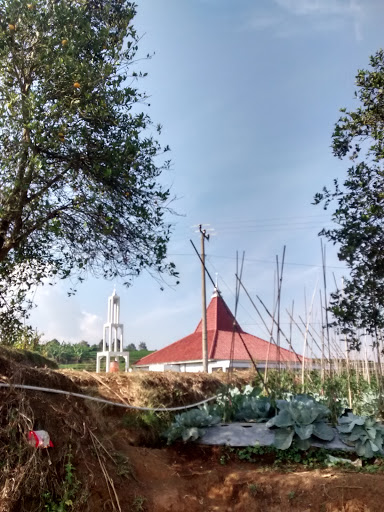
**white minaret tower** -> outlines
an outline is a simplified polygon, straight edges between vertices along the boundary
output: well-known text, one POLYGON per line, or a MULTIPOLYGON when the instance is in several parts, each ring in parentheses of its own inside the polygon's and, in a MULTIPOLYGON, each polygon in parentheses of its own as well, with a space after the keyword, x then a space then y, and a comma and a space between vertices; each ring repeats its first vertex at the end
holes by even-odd
POLYGON ((118 357, 123 357, 125 361, 125 371, 128 371, 129 361, 129 352, 123 352, 123 324, 120 323, 120 298, 114 290, 112 295, 108 299, 108 308, 107 323, 104 324, 103 329, 103 340, 102 351, 97 353, 96 372, 100 373, 100 366, 101 358, 106 357, 106 372, 110 372, 111 357, 115 357, 115 361, 118 361, 118 357))

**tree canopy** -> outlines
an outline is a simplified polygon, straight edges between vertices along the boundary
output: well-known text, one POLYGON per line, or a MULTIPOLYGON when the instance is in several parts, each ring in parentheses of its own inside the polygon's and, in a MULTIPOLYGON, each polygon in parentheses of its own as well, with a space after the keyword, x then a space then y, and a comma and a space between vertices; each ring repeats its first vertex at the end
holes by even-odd
POLYGON ((337 227, 322 232, 328 239, 339 246, 338 256, 350 268, 350 276, 346 278, 344 288, 333 294, 332 310, 337 322, 348 336, 352 348, 360 348, 359 330, 372 334, 376 340, 380 337, 379 332, 384 326, 384 171, 383 167, 384 149, 384 50, 379 50, 370 60, 370 69, 358 71, 356 78, 357 89, 355 96, 361 105, 354 110, 341 109, 342 114, 335 126, 333 137, 333 153, 341 159, 348 157, 352 163, 348 169, 346 178, 341 186, 337 178, 334 182, 334 191, 326 188, 315 196, 315 203, 323 203, 325 210, 335 200, 336 208, 332 217, 337 227))
POLYGON ((154 127, 146 110, 146 95, 137 89, 137 80, 144 75, 136 70, 135 57, 138 47, 138 36, 132 24, 136 9, 134 4, 125 0, 33 0, 29 3, 19 0, 5 0, 0 7, 0 308, 7 315, 1 315, 0 322, 3 333, 14 328, 14 320, 24 314, 23 300, 32 286, 46 279, 65 278, 76 273, 81 280, 86 271, 107 278, 121 276, 128 285, 132 278, 145 269, 157 274, 164 272, 176 277, 174 265, 165 261, 170 231, 164 215, 169 210, 170 191, 159 183, 159 175, 170 166, 164 154, 170 148, 161 146, 153 137, 154 129, 160 132, 161 126, 154 127))

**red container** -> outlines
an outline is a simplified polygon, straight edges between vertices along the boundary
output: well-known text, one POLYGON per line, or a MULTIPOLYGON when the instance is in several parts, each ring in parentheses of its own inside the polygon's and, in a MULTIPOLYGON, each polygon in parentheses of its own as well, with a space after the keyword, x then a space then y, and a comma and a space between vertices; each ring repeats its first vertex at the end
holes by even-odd
POLYGON ((110 372, 119 372, 119 362, 117 361, 114 361, 110 362, 110 372))

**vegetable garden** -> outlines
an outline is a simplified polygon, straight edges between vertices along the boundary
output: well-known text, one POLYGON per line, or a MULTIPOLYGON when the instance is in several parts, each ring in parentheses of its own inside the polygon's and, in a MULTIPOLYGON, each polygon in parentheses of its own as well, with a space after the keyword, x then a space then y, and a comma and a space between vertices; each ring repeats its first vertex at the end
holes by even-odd
POLYGON ((270 374, 269 384, 273 392, 267 397, 262 387, 247 385, 241 390, 237 387, 229 387, 217 396, 215 403, 209 405, 205 404, 199 408, 176 415, 173 422, 164 435, 169 443, 179 440, 194 441, 204 436, 206 429, 224 422, 244 422, 265 423, 265 427, 274 430, 274 447, 280 450, 286 450, 292 446, 302 450, 308 450, 315 441, 323 441, 326 449, 329 443, 338 437, 348 451, 352 448, 360 457, 371 459, 382 454, 384 428, 379 421, 382 416, 382 407, 381 396, 373 379, 370 384, 363 379, 353 380, 353 408, 349 408, 347 396, 347 388, 351 389, 351 378, 348 383, 344 374, 325 379, 321 388, 318 372, 312 372, 308 385, 308 393, 298 393, 294 373, 275 372, 270 374))

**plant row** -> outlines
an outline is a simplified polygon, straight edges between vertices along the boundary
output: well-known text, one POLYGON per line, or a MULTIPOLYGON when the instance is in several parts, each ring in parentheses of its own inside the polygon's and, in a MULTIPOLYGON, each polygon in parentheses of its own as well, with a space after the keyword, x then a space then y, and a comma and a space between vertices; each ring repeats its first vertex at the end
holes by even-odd
POLYGON ((339 417, 331 423, 331 410, 321 402, 321 397, 306 394, 288 395, 283 399, 272 400, 260 394, 259 390, 248 385, 242 392, 237 388, 229 388, 226 393, 219 394, 216 401, 213 405, 207 405, 176 415, 172 424, 164 434, 169 444, 180 438, 184 441, 195 440, 204 434, 206 428, 222 422, 233 421, 266 423, 266 427, 274 429, 274 445, 277 449, 286 450, 294 444, 299 450, 307 450, 315 440, 328 442, 332 441, 337 433, 342 441, 347 445, 353 447, 357 454, 362 457, 371 458, 382 451, 384 436, 384 426, 373 416, 357 416, 347 409, 343 409, 339 417))

